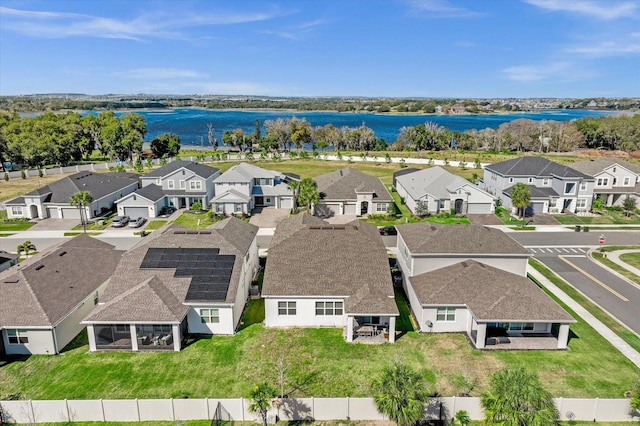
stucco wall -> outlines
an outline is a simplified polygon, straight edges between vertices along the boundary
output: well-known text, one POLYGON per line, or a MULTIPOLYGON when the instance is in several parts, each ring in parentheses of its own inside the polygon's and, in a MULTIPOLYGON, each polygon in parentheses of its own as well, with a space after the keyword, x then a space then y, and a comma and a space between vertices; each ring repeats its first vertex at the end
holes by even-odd
POLYGON ((315 315, 315 301, 344 301, 344 299, 338 298, 288 298, 280 297, 278 298, 265 298, 265 315, 266 319, 265 324, 270 327, 287 326, 330 326, 341 327, 346 325, 346 314, 336 316, 320 315, 315 315), (278 315, 278 301, 296 301, 296 315, 278 315))
POLYGON ((25 331, 28 337, 29 343, 25 344, 9 344, 7 336, 7 330, 2 330, 2 334, 6 353, 8 355, 16 354, 19 355, 42 354, 55 354, 55 349, 52 330, 50 329, 40 329, 18 328, 20 330, 25 331))

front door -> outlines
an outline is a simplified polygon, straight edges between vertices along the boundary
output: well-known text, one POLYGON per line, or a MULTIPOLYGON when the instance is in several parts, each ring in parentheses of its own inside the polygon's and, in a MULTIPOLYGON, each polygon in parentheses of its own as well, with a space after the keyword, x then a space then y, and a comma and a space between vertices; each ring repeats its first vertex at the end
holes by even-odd
POLYGON ((369 214, 368 213, 368 206, 370 204, 366 201, 362 201, 361 204, 360 214, 363 215, 369 214))
POLYGON ((264 197, 262 196, 256 196, 255 199, 255 205, 258 206, 263 206, 264 204, 264 197))
POLYGON ((463 204, 463 200, 461 199, 456 199, 455 202, 454 207, 455 205, 455 214, 462 214, 463 204))

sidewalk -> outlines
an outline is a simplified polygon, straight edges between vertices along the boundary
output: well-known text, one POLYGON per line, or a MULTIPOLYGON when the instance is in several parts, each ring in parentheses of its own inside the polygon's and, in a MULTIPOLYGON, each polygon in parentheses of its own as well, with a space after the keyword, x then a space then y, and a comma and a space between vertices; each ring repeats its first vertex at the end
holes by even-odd
POLYGON ((621 338, 607 327, 584 308, 561 290, 534 268, 528 267, 528 273, 538 281, 593 328, 608 341, 626 357, 638 367, 640 368, 640 354, 621 338))
POLYGON ((640 277, 640 269, 637 268, 621 260, 620 257, 621 255, 629 253, 640 253, 640 250, 619 250, 607 252, 607 258, 611 261, 622 267, 627 270, 640 277))

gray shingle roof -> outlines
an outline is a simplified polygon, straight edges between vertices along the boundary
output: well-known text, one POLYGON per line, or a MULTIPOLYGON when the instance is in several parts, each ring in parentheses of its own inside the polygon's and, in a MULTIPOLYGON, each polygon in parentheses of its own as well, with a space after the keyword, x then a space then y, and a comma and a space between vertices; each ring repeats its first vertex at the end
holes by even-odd
MULTIPOLYGON (((540 198, 547 199, 550 197, 558 197, 559 195, 553 188, 549 187, 538 187, 531 185, 525 185, 529 188, 532 199, 540 198)), ((513 189, 516 186, 514 185, 502 191, 510 196, 513 189)))
POLYGON ((527 278, 471 260, 467 260, 456 264, 410 278, 411 284, 420 303, 424 305, 467 305, 478 321, 493 321, 560 322, 567 323, 576 321, 567 312, 548 296, 533 282, 527 278))
POLYGON ((461 224, 451 225, 442 225, 423 222, 411 224, 396 225, 399 234, 412 254, 426 254, 430 253, 447 254, 506 254, 529 255, 528 251, 518 243, 500 230, 490 228, 479 225, 465 225, 461 224))
POLYGON ((232 217, 214 224, 196 234, 184 233, 185 229, 175 225, 170 225, 162 231, 156 231, 144 239, 125 254, 115 270, 102 298, 104 305, 100 305, 86 318, 84 322, 119 322, 142 321, 173 322, 178 321, 188 312, 188 306, 184 305, 192 277, 174 277, 175 269, 140 269, 141 264, 149 248, 220 248, 219 254, 231 254, 236 256, 226 297, 223 303, 234 303, 237 292, 243 261, 257 233, 258 227, 232 217), (180 306, 176 304, 175 299, 179 302, 180 306))
POLYGON ((165 193, 161 187, 155 184, 150 184, 143 187, 138 190, 134 193, 149 200, 155 202, 165 197, 165 193))
POLYGON ((48 185, 31 192, 25 195, 45 195, 50 194, 44 202, 60 204, 68 204, 70 197, 79 191, 89 191, 94 200, 98 200, 108 195, 116 192, 138 182, 138 175, 127 173, 110 172, 102 173, 94 173, 90 171, 84 171, 63 178, 48 185))
POLYGON ((52 326, 61 320, 109 279, 124 252, 116 249, 111 245, 85 235, 80 235, 28 259, 18 265, 0 273, 0 326, 52 326))
POLYGON ((398 315, 386 250, 376 228, 372 225, 357 221, 344 225, 331 225, 324 221, 307 215, 298 215, 280 222, 276 230, 269 253, 262 290, 263 296, 326 296, 345 297, 345 313, 351 314, 384 315, 398 315))
POLYGON ((559 164, 540 156, 523 156, 516 158, 492 164, 485 167, 485 169, 496 172, 501 175, 506 176, 521 176, 550 177, 554 176, 563 177, 586 178, 590 178, 590 176, 566 166, 559 164))
POLYGON ((242 162, 230 168, 215 179, 215 182, 219 183, 226 182, 249 182, 254 178, 273 178, 284 175, 282 173, 275 171, 264 169, 249 163, 242 162))
POLYGON ((462 186, 472 184, 465 179, 437 166, 426 169, 419 169, 412 173, 399 176, 396 179, 396 184, 402 185, 412 199, 417 200, 424 196, 425 194, 429 194, 435 198, 440 199, 449 199, 451 193, 462 186))
POLYGON ((174 172, 179 169, 184 168, 205 179, 220 171, 218 169, 206 165, 184 160, 177 160, 167 164, 144 175, 143 177, 163 177, 174 172))
POLYGON ((640 174, 640 166, 617 158, 598 158, 583 161, 572 164, 572 168, 588 175, 593 176, 597 175, 605 169, 616 164, 621 166, 636 174, 640 174))
POLYGON ((389 202, 393 200, 388 191, 379 178, 363 173, 355 169, 347 168, 330 173, 322 175, 316 177, 317 187, 321 200, 357 200, 356 192, 374 192, 374 201, 389 202))

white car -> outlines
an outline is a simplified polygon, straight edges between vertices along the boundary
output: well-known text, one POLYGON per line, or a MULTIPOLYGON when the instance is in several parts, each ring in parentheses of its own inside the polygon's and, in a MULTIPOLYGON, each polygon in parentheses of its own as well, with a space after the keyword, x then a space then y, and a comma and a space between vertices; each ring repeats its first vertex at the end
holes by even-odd
POLYGON ((141 226, 145 223, 146 223, 146 218, 142 217, 136 217, 138 218, 134 218, 130 219, 128 226, 133 228, 137 228, 141 226))
POLYGON ((111 226, 114 227, 122 227, 126 226, 129 222, 130 219, 129 216, 123 215, 125 216, 117 216, 112 219, 112 223, 111 226))

